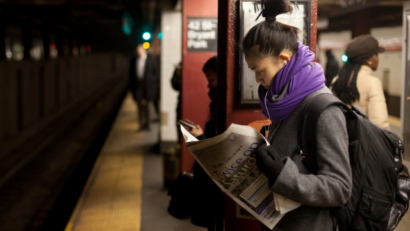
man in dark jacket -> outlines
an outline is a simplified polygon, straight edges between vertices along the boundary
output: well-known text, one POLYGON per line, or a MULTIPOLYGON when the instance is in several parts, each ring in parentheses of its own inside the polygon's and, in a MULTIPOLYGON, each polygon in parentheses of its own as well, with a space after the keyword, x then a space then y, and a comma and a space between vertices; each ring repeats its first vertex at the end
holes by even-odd
POLYGON ((149 130, 149 125, 150 119, 149 112, 148 103, 156 100, 158 94, 158 90, 157 86, 158 82, 158 70, 155 58, 148 54, 141 44, 136 47, 137 55, 131 59, 129 75, 129 86, 138 107, 138 115, 140 126, 140 130, 149 130))
POLYGON ((327 60, 325 73, 326 81, 326 86, 329 87, 334 77, 338 75, 339 69, 339 64, 335 58, 331 50, 327 50, 326 53, 327 60))
POLYGON ((178 122, 181 118, 182 120, 181 111, 181 96, 182 78, 182 63, 180 62, 179 64, 175 66, 175 69, 172 77, 171 82, 172 87, 174 90, 179 92, 178 99, 177 107, 176 111, 177 113, 176 124, 178 124, 178 122))

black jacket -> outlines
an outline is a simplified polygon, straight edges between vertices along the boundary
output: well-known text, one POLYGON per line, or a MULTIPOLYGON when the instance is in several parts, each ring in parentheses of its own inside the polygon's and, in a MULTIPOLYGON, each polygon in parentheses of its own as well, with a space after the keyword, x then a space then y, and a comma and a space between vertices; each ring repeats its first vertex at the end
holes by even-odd
POLYGON ((131 60, 130 64, 129 77, 129 87, 133 94, 135 100, 136 99, 137 91, 139 90, 144 92, 143 97, 151 101, 159 99, 159 72, 157 64, 155 58, 147 53, 147 59, 146 59, 144 75, 143 79, 143 86, 138 86, 137 77, 136 73, 137 69, 136 62, 137 58, 135 55, 131 60))
POLYGON ((332 57, 328 59, 326 66, 325 74, 326 80, 326 86, 329 87, 334 77, 338 75, 339 69, 339 64, 337 60, 336 60, 334 56, 332 56, 332 57))
MULTIPOLYGON (((217 218, 218 210, 220 210, 222 205, 224 201, 224 197, 222 192, 197 162, 195 162, 193 167, 193 171, 194 175, 193 180, 195 199, 192 214, 191 222, 196 225, 204 227, 210 228, 214 226, 217 218)), ((198 137, 198 141, 216 136, 216 125, 214 116, 213 115, 206 124, 204 134, 198 137)))

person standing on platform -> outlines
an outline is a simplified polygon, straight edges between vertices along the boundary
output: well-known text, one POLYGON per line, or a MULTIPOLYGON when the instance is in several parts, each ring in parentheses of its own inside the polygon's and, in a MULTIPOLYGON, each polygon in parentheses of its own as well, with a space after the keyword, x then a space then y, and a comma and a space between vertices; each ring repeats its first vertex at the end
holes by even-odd
MULTIPOLYGON (((209 106, 210 110, 209 119, 205 126, 205 131, 203 131, 201 127, 196 124, 197 128, 193 129, 186 127, 190 133, 200 140, 210 138, 216 136, 216 104, 217 82, 217 56, 214 56, 207 61, 203 67, 203 72, 207 78, 209 91, 208 95, 211 100, 211 102, 209 106)), ((189 119, 188 122, 193 123, 189 119)))
POLYGON ((171 81, 171 85, 174 90, 179 92, 178 97, 177 107, 176 112, 176 124, 178 124, 178 121, 182 119, 181 114, 181 100, 182 102, 181 96, 182 78, 182 63, 180 62, 179 64, 175 66, 175 67, 171 81))
POLYGON ((326 86, 329 88, 334 77, 338 75, 339 69, 339 64, 335 58, 331 50, 327 50, 326 53, 327 60, 325 73, 326 81, 326 86))
MULTIPOLYGON (((261 14, 266 19, 249 30, 242 43, 246 62, 249 68, 255 72, 256 82, 260 83, 258 92, 263 114, 272 121, 267 139, 270 145, 262 144, 254 151, 257 166, 266 176, 269 180, 268 185, 272 191, 301 204, 298 208, 285 214, 273 230, 278 231, 284 230, 289 231, 332 231, 336 229, 330 208, 341 206, 349 201, 352 191, 352 176, 349 158, 349 143, 345 117, 341 109, 337 106, 330 106, 323 111, 317 121, 316 134, 316 153, 318 168, 314 173, 305 165, 299 151, 300 125, 304 118, 303 113, 310 100, 321 94, 331 94, 330 90, 325 86, 325 78, 322 67, 314 61, 315 55, 309 48, 298 41, 298 36, 300 32, 297 28, 275 21, 278 14, 292 12, 293 8, 288 0, 264 0, 263 5, 263 10, 261 14)), ((265 226, 261 224, 262 230, 270 230, 265 226)))
POLYGON ((149 130, 150 126, 150 116, 148 104, 156 99, 158 94, 158 90, 156 86, 159 77, 157 64, 155 60, 151 55, 147 53, 146 49, 140 43, 136 48, 137 55, 131 59, 129 75, 129 86, 138 107, 138 119, 140 126, 139 130, 149 130))
MULTIPOLYGON (((179 64, 175 66, 175 67, 171 81, 171 85, 174 90, 178 92, 179 92, 178 97, 178 99, 176 111, 176 121, 175 125, 177 126, 177 130, 179 130, 179 125, 178 121, 182 119, 181 103, 182 101, 181 91, 182 85, 182 62, 179 63, 179 64)), ((178 133, 178 142, 179 144, 182 139, 182 134, 180 133, 178 133)))
POLYGON ((378 67, 379 61, 378 53, 382 53, 386 50, 379 46, 378 42, 372 35, 362 35, 352 40, 347 47, 345 53, 348 59, 340 71, 339 76, 334 79, 331 89, 336 96, 346 104, 356 106, 362 109, 367 115, 370 121, 381 128, 386 129, 390 129, 387 106, 381 81, 377 77, 373 76, 373 71, 376 71, 378 67))
MULTIPOLYGON (((221 204, 223 203, 223 195, 224 195, 199 164, 195 161, 193 168, 193 178, 194 192, 196 200, 193 202, 193 206, 191 222, 196 225, 206 227, 210 231, 214 231, 215 225, 217 221, 218 212, 221 208, 221 204)), ((209 106, 210 110, 209 119, 205 126, 205 131, 198 125, 192 129, 186 126, 183 127, 199 140, 207 139, 216 136, 216 103, 217 81, 217 57, 215 56, 206 62, 203 67, 203 71, 208 81, 208 86, 209 90, 208 94, 211 101, 209 106)), ((194 123, 188 120, 187 121, 194 125, 194 123)))

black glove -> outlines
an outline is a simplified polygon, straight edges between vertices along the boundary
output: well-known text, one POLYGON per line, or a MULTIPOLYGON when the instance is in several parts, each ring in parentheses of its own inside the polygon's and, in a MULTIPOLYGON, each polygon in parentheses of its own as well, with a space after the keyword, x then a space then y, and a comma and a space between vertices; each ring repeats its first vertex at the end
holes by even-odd
POLYGON ((280 157, 273 148, 272 146, 267 146, 265 142, 264 144, 259 145, 255 150, 255 156, 257 163, 256 163, 259 169, 268 177, 269 181, 269 185, 270 187, 275 183, 277 178, 281 172, 284 166, 284 162, 282 161, 280 157))

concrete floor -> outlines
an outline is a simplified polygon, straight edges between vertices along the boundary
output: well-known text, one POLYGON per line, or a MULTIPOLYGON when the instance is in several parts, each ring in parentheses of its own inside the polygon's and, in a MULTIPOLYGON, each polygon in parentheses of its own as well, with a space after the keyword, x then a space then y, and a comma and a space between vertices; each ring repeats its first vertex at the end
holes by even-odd
MULTIPOLYGON (((190 223, 190 220, 183 220, 177 219, 168 214, 167 209, 169 204, 170 198, 167 194, 168 190, 164 188, 163 173, 163 166, 162 157, 160 154, 152 152, 153 146, 158 143, 158 136, 160 127, 158 123, 151 123, 151 130, 142 133, 144 134, 143 142, 138 142, 140 146, 144 149, 143 168, 142 202, 141 211, 141 231, 206 231, 206 229, 201 227, 196 226, 190 223)), ((153 105, 149 106, 151 116, 155 114, 153 105)))
POLYGON ((167 194, 167 190, 163 188, 162 165, 162 158, 159 154, 147 153, 144 156, 143 182, 142 199, 141 227, 141 231, 161 231, 159 230, 168 231, 205 231, 208 229, 196 226, 190 223, 190 220, 180 220, 175 218, 168 214, 167 209, 170 198, 167 194))

